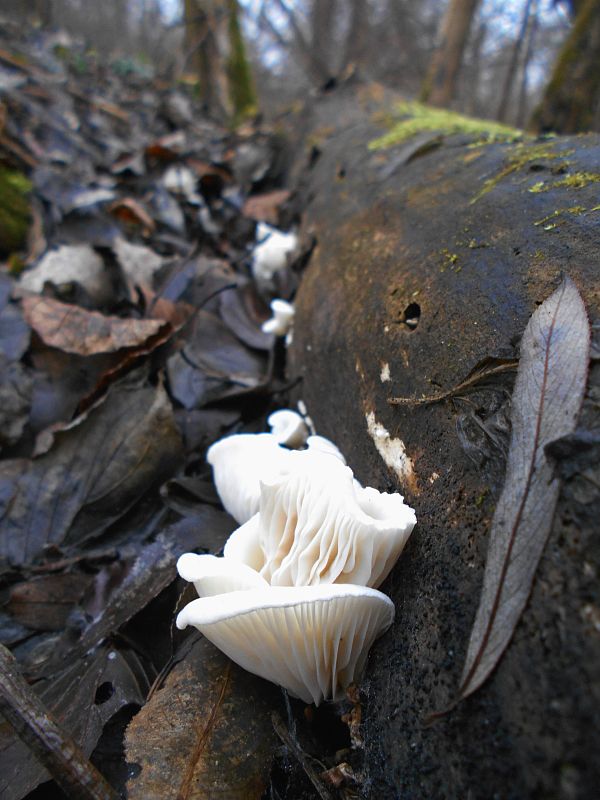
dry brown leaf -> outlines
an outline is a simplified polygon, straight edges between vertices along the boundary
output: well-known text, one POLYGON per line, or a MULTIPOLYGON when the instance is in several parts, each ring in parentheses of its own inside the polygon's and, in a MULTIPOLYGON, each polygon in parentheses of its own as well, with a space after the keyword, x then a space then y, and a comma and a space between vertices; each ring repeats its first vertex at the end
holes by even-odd
POLYGON ((108 210, 113 216, 125 223, 140 227, 145 235, 149 235, 154 231, 156 226, 154 221, 142 205, 138 201, 131 198, 123 198, 111 204, 108 210))
POLYGON ((264 221, 272 225, 277 225, 279 220, 279 207, 288 200, 291 194, 290 190, 277 190, 268 193, 249 197, 244 204, 242 212, 245 216, 258 221, 264 221))
POLYGON ((124 319, 113 316, 107 316, 46 297, 29 296, 24 298, 22 304, 26 321, 47 345, 67 352, 85 356, 113 352, 124 349, 138 347, 169 326, 160 320, 152 319, 124 319))
POLYGON ((201 638, 194 645, 184 660, 177 663, 161 688, 131 722, 126 733, 126 753, 129 766, 138 765, 142 770, 128 782, 128 800, 148 800, 155 797, 164 800, 206 800, 216 798, 231 800, 260 800, 268 784, 271 757, 276 741, 269 714, 279 693, 276 688, 236 666, 205 639, 201 638))

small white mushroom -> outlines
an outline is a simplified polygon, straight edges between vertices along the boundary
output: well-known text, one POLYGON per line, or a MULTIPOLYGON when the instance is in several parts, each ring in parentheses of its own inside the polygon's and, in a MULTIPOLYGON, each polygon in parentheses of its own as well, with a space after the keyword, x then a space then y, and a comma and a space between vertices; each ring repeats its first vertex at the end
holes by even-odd
POLYGON ((271 585, 288 586, 302 586, 329 583, 349 583, 375 587, 381 584, 397 560, 416 523, 414 511, 404 503, 401 494, 381 493, 371 487, 363 488, 354 480, 352 470, 331 454, 309 450, 291 451, 278 476, 261 482, 259 512, 229 538, 224 551, 226 557, 246 564, 259 571, 271 585))
POLYGON ((393 623, 394 607, 390 599, 378 591, 361 586, 347 585, 272 587, 233 592, 197 599, 188 604, 177 616, 177 628, 193 625, 230 658, 245 669, 282 686, 305 702, 318 704, 324 699, 341 699, 347 686, 360 678, 371 644, 393 623))
POLYGON ((261 589, 268 587, 268 583, 256 571, 245 564, 233 562, 223 558, 218 558, 212 555, 199 555, 192 553, 185 553, 178 559, 177 570, 180 576, 185 580, 194 584, 199 596, 204 597, 240 590, 261 589))
POLYGON ((262 324, 261 328, 264 333, 282 337, 289 333, 292 327, 294 318, 295 311, 293 305, 281 299, 275 299, 271 301, 270 305, 273 316, 262 324))
POLYGON ((260 289, 269 290, 274 289, 274 277, 285 268, 288 262, 288 257, 296 250, 298 242, 296 234, 292 233, 284 233, 273 227, 262 222, 257 225, 256 234, 257 243, 253 253, 252 270, 253 276, 260 289))
POLYGON ((287 409, 282 409, 271 413, 267 420, 272 434, 280 444, 292 449, 300 448, 306 445, 309 432, 302 416, 293 410, 287 409))

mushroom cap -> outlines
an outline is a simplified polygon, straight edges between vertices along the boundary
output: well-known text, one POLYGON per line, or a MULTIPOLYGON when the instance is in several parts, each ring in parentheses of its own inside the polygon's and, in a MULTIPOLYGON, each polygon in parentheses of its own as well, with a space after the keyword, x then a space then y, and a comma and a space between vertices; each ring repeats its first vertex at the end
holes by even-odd
MULTIPOLYGON (((268 482, 275 480, 278 476, 287 473, 290 450, 280 444, 284 434, 288 440, 284 443, 291 447, 296 446, 304 434, 300 425, 296 432, 284 433, 277 422, 272 433, 232 435, 219 440, 209 447, 207 453, 207 462, 213 467, 213 479, 219 496, 226 511, 241 525, 251 518, 259 509, 261 488, 261 481, 268 482)), ((310 452, 323 451, 343 459, 335 445, 322 437, 309 436, 307 441, 310 452)), ((281 413, 292 414, 297 413, 290 410, 283 410, 270 415, 269 420, 281 413)))
POLYGON ((337 458, 345 465, 347 463, 345 458, 339 449, 331 440, 319 435, 309 435, 306 443, 309 449, 313 452, 320 452, 335 456, 337 458))
POLYGON ((253 248, 252 269, 253 276, 259 285, 270 285, 275 274, 286 267, 288 254, 292 254, 298 245, 298 239, 295 233, 285 233, 262 222, 257 225, 256 234, 257 245, 253 248))
POLYGON ((209 447, 206 458, 213 469, 213 479, 220 498, 225 509, 241 525, 252 517, 258 510, 260 499, 260 481, 274 479, 282 470, 289 451, 279 446, 277 438, 268 432, 263 434, 238 434, 221 439, 209 447))
POLYGON ((333 455, 307 450, 291 452, 282 473, 269 482, 262 481, 259 513, 231 535, 225 546, 226 557, 246 564, 257 570, 273 586, 303 586, 327 583, 347 583, 375 587, 381 584, 397 560, 416 522, 414 510, 404 504, 401 494, 381 493, 370 487, 364 488, 354 480, 352 470, 333 455))
POLYGON ((193 600, 179 613, 176 623, 180 630, 192 624, 214 644, 244 669, 285 687, 290 693, 306 702, 318 704, 324 699, 341 699, 345 688, 360 677, 371 645, 394 621, 394 605, 386 595, 363 586, 339 585, 276 587, 232 592, 193 600))
POLYGON ((290 409, 281 409, 270 414, 267 421, 271 429, 272 434, 280 444, 292 449, 303 447, 306 444, 309 433, 305 422, 302 416, 296 412, 290 409))
POLYGON ((178 573, 184 580, 194 583, 196 590, 201 597, 211 596, 239 590, 264 589, 270 585, 255 570, 243 563, 233 562, 210 555, 199 555, 192 553, 185 553, 178 559, 177 566, 178 573))

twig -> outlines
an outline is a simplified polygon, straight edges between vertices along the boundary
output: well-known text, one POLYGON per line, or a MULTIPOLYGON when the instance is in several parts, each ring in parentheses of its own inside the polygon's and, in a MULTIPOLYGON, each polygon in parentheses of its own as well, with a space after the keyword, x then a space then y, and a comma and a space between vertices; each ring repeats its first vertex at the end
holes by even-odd
POLYGON ((518 359, 506 359, 501 363, 483 370, 478 371, 472 374, 462 382, 449 389, 437 394, 421 398, 399 397, 388 398, 387 402, 391 405, 420 405, 437 403, 456 395, 460 392, 473 387, 489 377, 506 372, 515 370, 518 365, 518 359))
POLYGON ((79 747, 58 725, 49 715, 40 699, 24 680, 12 655, 4 646, 0 644, 0 712, 13 728, 16 733, 31 750, 71 800, 118 800, 118 795, 86 757, 79 747))

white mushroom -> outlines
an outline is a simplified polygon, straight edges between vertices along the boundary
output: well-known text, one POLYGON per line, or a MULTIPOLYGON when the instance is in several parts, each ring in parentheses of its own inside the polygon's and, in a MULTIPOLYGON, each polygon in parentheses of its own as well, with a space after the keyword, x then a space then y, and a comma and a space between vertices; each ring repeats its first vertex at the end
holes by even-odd
POLYGON ((295 311, 293 305, 281 299, 273 299, 270 304, 272 313, 272 317, 263 323, 261 327, 262 331, 267 334, 273 334, 280 337, 289 333, 293 324, 295 311))
POLYGON ((394 617, 394 606, 389 598, 376 590, 354 585, 323 585, 294 587, 272 587, 233 592, 197 599, 188 604, 177 616, 177 627, 181 629, 192 624, 236 663, 251 672, 285 687, 290 693, 306 702, 318 704, 324 699, 340 699, 346 687, 360 677, 370 648, 374 640, 390 626, 394 617))
MULTIPOLYGON (((253 434, 238 434, 223 438, 209 447, 206 458, 213 469, 213 478, 217 491, 225 509, 242 525, 258 511, 260 499, 260 482, 272 482, 278 475, 286 474, 290 450, 279 445, 283 435, 283 426, 279 426, 279 420, 286 418, 282 417, 277 420, 273 433, 253 434)), ((308 437, 309 451, 316 450, 325 451, 343 458, 333 443, 321 437, 308 437)), ((295 446, 300 440, 302 426, 298 425, 297 434, 289 433, 290 442, 284 442, 290 447, 295 446)))
POLYGON ((177 570, 180 576, 185 580, 194 584, 199 596, 204 597, 235 591, 267 588, 269 584, 256 571, 245 564, 233 562, 223 558, 218 558, 212 555, 199 555, 191 553, 185 553, 178 559, 177 570))
POLYGON ((397 560, 416 522, 414 511, 404 503, 401 494, 381 493, 371 487, 363 488, 354 480, 352 470, 331 454, 307 450, 290 452, 277 477, 261 481, 259 513, 231 535, 225 547, 225 556, 258 570, 271 585, 286 586, 302 586, 329 583, 348 583, 375 587, 381 584, 397 560))
POLYGON ((282 409, 271 413, 267 420, 272 434, 280 444, 292 449, 303 447, 306 444, 309 432, 302 416, 293 410, 287 409, 282 409))
POLYGON ((326 438, 318 435, 312 435, 307 438, 307 445, 310 450, 314 452, 320 452, 332 455, 339 459, 345 466, 347 462, 345 458, 337 446, 333 442, 326 438))
POLYGON ((274 276, 285 268, 288 262, 288 256, 292 254, 297 247, 298 241, 296 234, 292 233, 284 233, 273 227, 262 222, 257 225, 256 234, 257 243, 253 253, 252 272, 255 280, 260 288, 264 290, 274 289, 274 276))
POLYGON ((207 460, 213 470, 213 478, 217 491, 225 509, 242 525, 258 511, 260 496, 260 481, 274 479, 281 471, 290 451, 280 447, 275 435, 266 434, 240 434, 224 438, 211 445, 207 452, 207 460))

